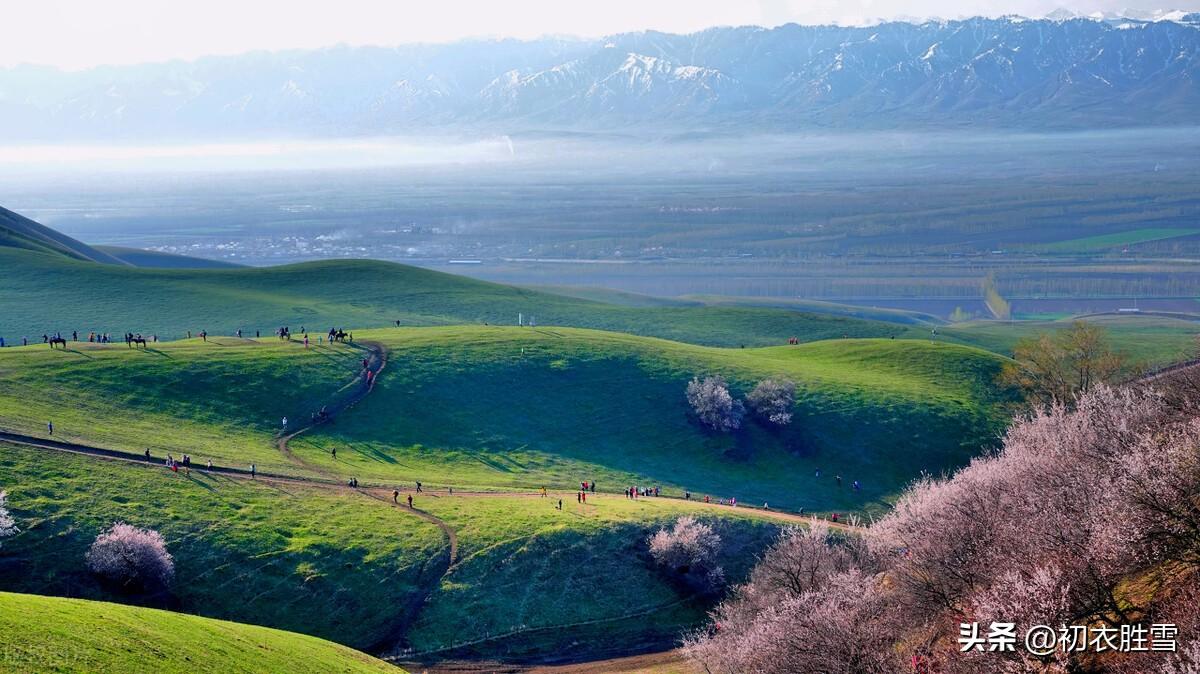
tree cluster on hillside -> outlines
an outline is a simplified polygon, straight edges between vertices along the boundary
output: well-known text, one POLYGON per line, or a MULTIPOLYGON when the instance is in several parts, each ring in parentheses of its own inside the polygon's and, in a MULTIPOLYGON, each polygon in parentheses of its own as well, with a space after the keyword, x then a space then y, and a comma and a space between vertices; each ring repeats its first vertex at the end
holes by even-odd
POLYGON ((1020 389, 1030 403, 1044 405, 1073 401, 1078 394, 1089 391, 1097 385, 1114 383, 1131 368, 1128 359, 1111 348, 1106 331, 1101 327, 1077 320, 1070 327, 1052 334, 1044 333, 1017 341, 1013 351, 1013 361, 1003 367, 1000 377, 1002 383, 1020 389))
POLYGON ((0 490, 0 541, 15 534, 19 531, 13 518, 7 508, 7 492, 0 490))
POLYGON ((979 458, 948 479, 922 478, 899 499, 893 511, 856 538, 835 538, 825 529, 787 533, 765 556, 748 581, 714 612, 712 628, 689 639, 686 652, 713 672, 873 672, 934 671, 970 674, 989 672, 1162 671, 1196 672, 1200 666, 1200 613, 1194 601, 1200 573, 1200 420, 1178 418, 1164 396, 1153 391, 1095 386, 1069 406, 1059 403, 1016 420, 998 454, 979 458), (1014 622, 1020 636, 1032 625, 1110 626, 1177 623, 1181 642, 1179 653, 1151 653, 1124 657, 1060 651, 1043 658, 1018 647, 1011 652, 960 652, 959 625, 978 622, 985 635, 991 622, 1014 622), (1130 592, 1129 585, 1153 573, 1158 592, 1130 592))
POLYGON ((767 379, 759 382, 747 397, 745 404, 733 397, 725 380, 719 376, 711 376, 703 378, 695 377, 689 382, 686 391, 688 402, 697 418, 707 427, 720 432, 729 432, 740 428, 745 414, 746 404, 763 422, 776 426, 787 426, 792 421, 795 392, 795 384, 786 380, 767 379))
POLYGON ((107 530, 98 535, 86 554, 86 562, 93 573, 127 591, 148 591, 166 588, 174 577, 174 559, 167 550, 163 537, 156 531, 138 528, 122 522, 116 522, 107 530))
POLYGON ((656 562, 675 578, 682 581, 697 591, 708 592, 720 589, 724 584, 724 572, 719 563, 719 553, 721 549, 721 538, 710 525, 688 516, 678 518, 671 528, 664 528, 651 535, 648 542, 651 555, 656 562))

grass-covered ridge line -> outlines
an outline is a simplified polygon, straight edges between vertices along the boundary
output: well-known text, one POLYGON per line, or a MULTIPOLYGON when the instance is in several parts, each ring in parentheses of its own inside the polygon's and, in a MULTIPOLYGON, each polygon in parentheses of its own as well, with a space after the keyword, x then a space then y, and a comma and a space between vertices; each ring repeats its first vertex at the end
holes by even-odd
POLYGON ((83 672, 248 674, 268 671, 321 674, 338 671, 347 674, 388 673, 402 674, 403 670, 349 648, 309 636, 256 626, 191 616, 173 612, 101 602, 0 592, 0 643, 3 647, 0 672, 68 671, 83 672))
POLYGON ((142 269, 76 261, 59 256, 0 247, 0 268, 5 269, 5 292, 0 297, 0 334, 11 344, 46 333, 96 330, 118 335, 130 330, 177 340, 186 333, 234 334, 239 328, 251 336, 257 329, 267 336, 281 324, 323 333, 332 326, 364 328, 394 325, 398 319, 403 325, 516 324, 519 312, 543 325, 567 325, 626 332, 704 344, 730 346, 783 344, 791 335, 807 341, 846 336, 879 337, 900 334, 903 326, 857 318, 754 307, 693 305, 671 306, 628 306, 485 282, 435 271, 387 262, 364 260, 323 261, 264 268, 212 269, 142 269))

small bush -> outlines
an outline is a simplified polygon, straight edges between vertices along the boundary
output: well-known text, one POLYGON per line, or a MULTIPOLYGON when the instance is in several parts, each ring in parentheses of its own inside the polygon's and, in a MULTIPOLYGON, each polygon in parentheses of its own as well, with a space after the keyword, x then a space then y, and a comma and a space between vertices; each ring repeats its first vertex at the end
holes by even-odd
POLYGON ((756 415, 765 421, 777 426, 785 426, 791 423, 793 416, 792 410, 794 405, 795 385, 792 381, 767 379, 760 382, 747 397, 747 402, 756 415))
POLYGON ((701 591, 714 591, 724 586, 724 572, 717 562, 721 548, 721 539, 711 526, 687 515, 678 519, 670 529, 660 529, 649 538, 650 553, 655 561, 679 579, 701 591))
POLYGON ((118 522, 98 536, 86 554, 86 559, 89 569, 98 576, 129 591, 161 589, 167 587, 174 576, 174 562, 166 547, 163 537, 156 531, 138 528, 122 522, 118 522))
POLYGON ((711 376, 702 379, 695 377, 688 384, 686 394, 693 411, 702 423, 712 429, 722 432, 728 432, 740 428, 744 412, 744 405, 732 397, 724 379, 719 376, 711 376))

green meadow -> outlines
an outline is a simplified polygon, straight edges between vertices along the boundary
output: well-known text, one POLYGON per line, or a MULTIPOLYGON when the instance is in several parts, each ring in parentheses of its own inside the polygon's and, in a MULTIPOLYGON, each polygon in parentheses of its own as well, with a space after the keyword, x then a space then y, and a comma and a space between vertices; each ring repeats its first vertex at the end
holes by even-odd
POLYGON ((0 672, 121 672, 129 674, 181 673, 244 674, 267 671, 320 674, 339 672, 346 674, 402 674, 403 670, 349 648, 313 637, 255 626, 197 617, 174 612, 77 599, 67 599, 0 592, 0 672))

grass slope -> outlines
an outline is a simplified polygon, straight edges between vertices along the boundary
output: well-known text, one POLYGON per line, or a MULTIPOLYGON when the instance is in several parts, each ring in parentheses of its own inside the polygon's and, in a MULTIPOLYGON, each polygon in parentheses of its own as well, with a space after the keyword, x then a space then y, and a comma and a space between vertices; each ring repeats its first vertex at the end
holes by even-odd
POLYGON ((57 671, 86 672, 247 674, 265 672, 315 673, 398 673, 402 670, 353 650, 312 637, 255 626, 189 616, 171 612, 92 601, 44 597, 0 592, 0 642, 3 646, 0 672, 42 672, 57 671))
POLYGON ((334 325, 362 327, 392 325, 397 319, 406 325, 515 324, 519 313, 548 325, 567 325, 620 331, 704 344, 729 346, 781 344, 793 335, 808 341, 844 336, 869 337, 898 335, 903 326, 876 321, 767 308, 704 306, 630 307, 490 283, 398 264, 366 260, 317 262, 266 268, 212 269, 142 269, 93 264, 25 250, 0 247, 0 268, 4 269, 5 292, 0 295, 0 333, 11 345, 24 337, 59 331, 140 332, 177 340, 188 331, 233 334, 238 329, 270 335, 279 325, 323 331, 334 325))
POLYGON ((1003 359, 982 351, 956 345, 900 340, 836 340, 791 347, 717 349, 588 330, 452 327, 364 332, 390 348, 390 362, 374 393, 335 426, 323 427, 292 442, 292 450, 305 459, 341 473, 374 478, 481 487, 577 484, 591 478, 610 490, 630 484, 655 484, 772 505, 813 510, 867 510, 886 506, 887 499, 922 471, 938 472, 964 463, 982 447, 993 443, 1007 416, 992 383, 1003 359), (712 434, 690 420, 683 390, 692 375, 721 373, 742 396, 764 377, 786 377, 798 383, 795 423, 781 432, 750 421, 736 434, 712 434), (865 485, 859 494, 848 488, 856 478, 865 485), (845 477, 842 489, 832 479, 836 473, 845 477))
POLYGON ((82 260, 100 263, 121 265, 126 263, 105 252, 98 250, 10 210, 0 207, 0 248, 7 248, 40 252, 67 259, 82 260))
POLYGON ((176 579, 170 596, 148 600, 154 605, 190 613, 306 633, 364 649, 387 637, 403 613, 403 607, 422 591, 447 543, 435 525, 353 493, 244 481, 192 470, 190 477, 158 466, 144 466, 0 444, 0 478, 22 532, 4 542, 0 555, 0 590, 114 601, 131 600, 100 585, 85 569, 84 554, 98 532, 119 520, 161 531, 176 562, 176 579))
POLYGON ((28 434, 44 434, 47 421, 54 421, 57 439, 86 442, 140 453, 148 447, 156 457, 187 452, 202 463, 210 458, 221 464, 245 467, 254 462, 263 470, 287 470, 289 465, 272 444, 284 415, 298 422, 325 403, 359 371, 364 350, 348 345, 303 347, 302 343, 215 337, 206 342, 197 339, 154 345, 148 349, 130 349, 123 345, 72 344, 69 350, 52 350, 42 345, 0 349, 0 428, 28 434))
MULTIPOLYGON (((567 487, 592 478, 611 490, 627 484, 653 484, 807 510, 867 510, 884 506, 888 498, 921 471, 936 472, 959 465, 994 440, 1006 417, 992 383, 1002 359, 974 348, 912 340, 840 340, 762 349, 719 349, 591 330, 463 326, 363 331, 358 338, 381 341, 390 352, 390 361, 373 394, 336 422, 292 441, 292 452, 336 475, 488 488, 567 487), (741 395, 764 377, 788 377, 799 384, 795 424, 781 432, 750 421, 738 434, 710 434, 689 419, 683 388, 694 374, 723 373, 741 395), (854 479, 864 483, 860 494, 847 488, 854 479), (841 489, 831 479, 835 473, 846 478, 841 489)), ((55 351, 40 346, 0 351, 0 424, 15 432, 44 433, 46 419, 55 420, 57 437, 139 452, 150 446, 156 456, 187 451, 201 461, 211 457, 221 464, 296 472, 272 445, 281 417, 306 418, 356 373, 362 350, 344 345, 304 348, 296 343, 215 338, 206 343, 192 340, 140 352, 121 345, 55 351)))
POLYGON ((5 542, 0 559, 0 590, 71 596, 108 601, 131 601, 100 586, 84 569, 83 554, 97 532, 116 518, 160 530, 177 562, 173 596, 153 603, 187 612, 303 632, 365 649, 401 636, 415 651, 467 652, 497 657, 526 658, 566 653, 572 643, 587 636, 590 647, 569 649, 578 656, 622 653, 644 646, 669 647, 680 630, 700 624, 709 606, 664 579, 647 559, 645 539, 654 529, 683 513, 694 513, 715 523, 726 542, 723 561, 732 580, 744 577, 754 559, 777 533, 778 525, 753 513, 663 499, 632 502, 615 495, 596 495, 585 506, 560 493, 548 498, 511 496, 469 497, 417 494, 416 505, 442 519, 458 533, 459 562, 442 578, 447 544, 436 527, 398 507, 350 491, 283 486, 206 475, 196 469, 188 476, 150 467, 0 444, 0 473, 21 532, 5 542), (662 608, 633 622, 619 621, 632 606, 662 608), (431 591, 415 625, 410 606, 431 591), (406 623, 413 628, 403 636, 392 631, 406 623), (562 512, 553 507, 559 497, 566 498, 562 512), (586 602, 572 602, 572 596, 587 596, 586 602))
POLYGON ((675 500, 646 498, 631 502, 620 495, 596 494, 580 505, 572 492, 564 495, 564 511, 554 510, 555 497, 419 498, 420 504, 458 530, 460 561, 446 574, 408 638, 409 646, 417 652, 435 651, 435 657, 475 657, 517 660, 549 657, 562 660, 608 657, 647 647, 662 649, 673 646, 680 633, 701 623, 710 604, 665 581, 647 557, 646 537, 682 514, 692 514, 712 524, 722 537, 721 561, 731 581, 741 582, 755 560, 779 531, 778 524, 735 509, 715 509, 675 500))

